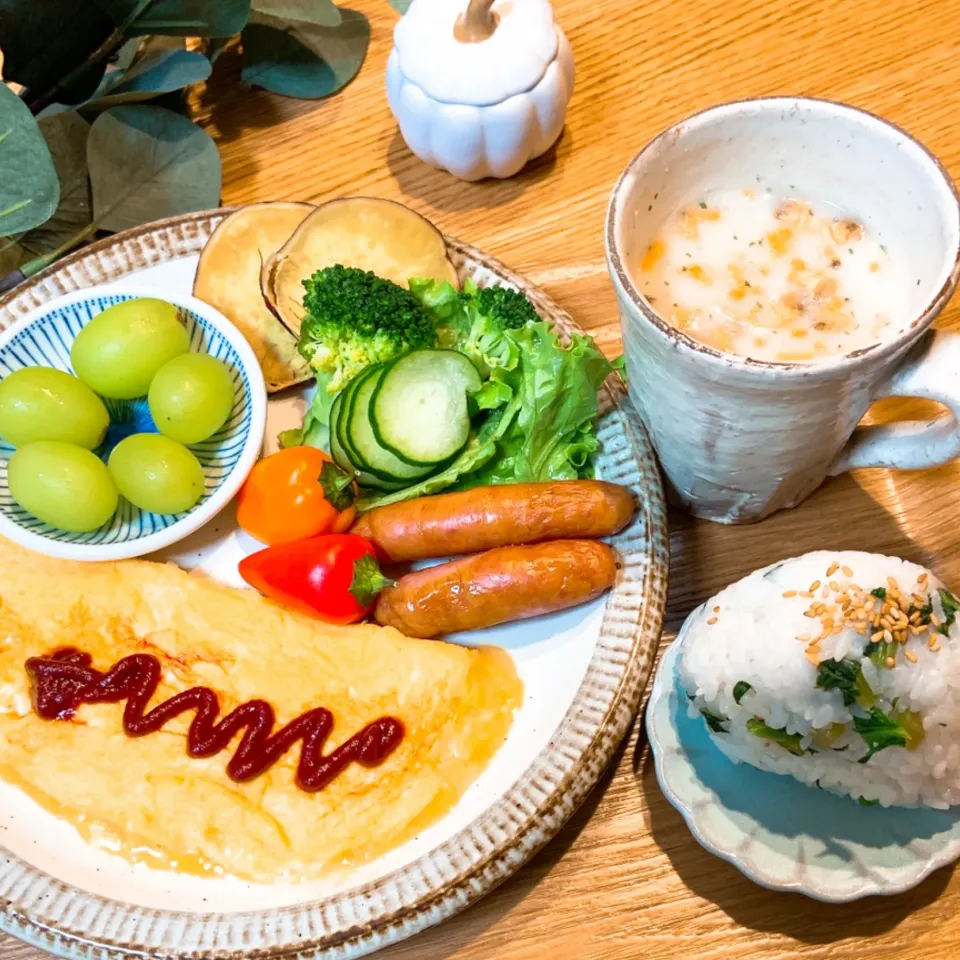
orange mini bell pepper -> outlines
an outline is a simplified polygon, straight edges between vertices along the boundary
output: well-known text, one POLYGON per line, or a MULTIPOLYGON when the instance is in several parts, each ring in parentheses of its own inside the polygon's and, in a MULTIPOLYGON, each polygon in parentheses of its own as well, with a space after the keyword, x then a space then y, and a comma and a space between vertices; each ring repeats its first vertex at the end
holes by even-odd
POLYGON ((309 446, 296 446, 279 451, 259 461, 253 468, 238 495, 237 520, 241 528, 256 539, 268 545, 286 543, 323 534, 343 532, 351 526, 356 512, 353 503, 355 488, 352 478, 340 468, 320 449, 309 446))

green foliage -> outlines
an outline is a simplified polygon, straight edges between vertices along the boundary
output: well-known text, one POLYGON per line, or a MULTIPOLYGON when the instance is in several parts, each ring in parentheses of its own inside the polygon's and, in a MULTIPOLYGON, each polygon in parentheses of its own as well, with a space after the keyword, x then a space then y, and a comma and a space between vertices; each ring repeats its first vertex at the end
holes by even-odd
POLYGON ((131 38, 124 43, 116 52, 109 57, 108 62, 108 73, 112 70, 117 70, 121 71, 125 70, 131 66, 133 62, 141 51, 141 47, 144 43, 143 38, 131 38))
POLYGON ((473 289, 463 295, 478 315, 490 318, 499 324, 502 330, 515 330, 539 320, 539 316, 528 298, 519 292, 508 287, 498 285, 479 289, 471 282, 473 289))
POLYGON ((787 732, 785 728, 772 728, 759 718, 755 717, 747 720, 745 725, 748 732, 758 737, 775 743, 787 751, 797 756, 801 756, 806 752, 801 745, 802 738, 800 734, 792 734, 787 732))
POLYGON ((18 281, 16 276, 2 277, 21 266, 28 276, 98 230, 117 230, 219 203, 220 160, 210 138, 181 115, 181 90, 207 78, 220 52, 240 34, 244 50, 243 80, 284 95, 312 98, 328 97, 351 80, 363 64, 370 36, 370 25, 360 12, 339 9, 333 0, 127 0, 0 0, 0 37, 3 52, 2 79, 24 87, 19 98, 5 85, 0 93, 0 237, 17 237, 0 244, 0 290, 18 281), (201 50, 186 50, 183 38, 191 37, 201 39, 201 50))
POLYGON ((744 681, 738 681, 735 685, 733 691, 733 695, 735 702, 739 705, 744 696, 753 689, 752 685, 748 682, 744 681))
POLYGON ((0 241, 0 277, 5 277, 32 259, 33 254, 22 245, 11 241, 0 241))
POLYGON ((475 477, 478 483, 525 482, 585 478, 592 476, 592 458, 599 445, 595 435, 595 424, 598 413, 598 391, 604 380, 616 368, 603 355, 589 336, 574 335, 566 347, 546 322, 538 322, 503 334, 518 347, 519 360, 515 370, 495 370, 490 379, 509 386, 521 400, 517 418, 501 440, 499 455, 490 473, 475 477))
POLYGON ((960 602, 947 590, 943 588, 938 588, 938 594, 945 619, 942 624, 938 627, 938 631, 946 637, 949 633, 949 629, 955 621, 957 613, 960 612, 960 602))
POLYGON ((421 483, 368 501, 365 508, 396 502, 450 488, 461 489, 490 484, 582 478, 593 476, 592 458, 599 445, 595 435, 599 389, 606 377, 620 366, 607 360, 590 337, 575 334, 565 345, 548 323, 540 321, 532 307, 521 294, 488 295, 486 304, 510 312, 501 318, 477 309, 477 286, 467 283, 462 295, 447 283, 413 279, 410 291, 434 320, 440 345, 465 352, 487 378, 472 400, 476 407, 473 439, 449 468, 421 483))
POLYGON ((840 690, 844 706, 851 706, 857 701, 858 691, 857 683, 861 668, 857 662, 848 660, 838 661, 834 659, 828 659, 820 663, 816 683, 816 687, 828 691, 834 689, 840 690))
POLYGON ((201 53, 184 49, 168 49, 150 52, 126 70, 119 70, 109 73, 94 97, 83 106, 90 108, 103 109, 117 104, 148 100, 158 95, 178 90, 207 78, 211 71, 210 61, 201 53))
POLYGON ((0 85, 0 236, 9 236, 22 233, 45 222, 56 209, 59 197, 59 184, 50 152, 33 116, 20 98, 4 85, 0 85))
POLYGON ((206 132, 181 115, 160 107, 139 104, 115 106, 101 114, 92 126, 87 146, 95 220, 104 229, 116 231, 168 216, 218 206, 221 184, 220 159, 214 143, 206 132))
POLYGON ((728 731, 724 725, 730 721, 720 716, 716 715, 705 709, 701 709, 700 713, 704 718, 707 725, 710 730, 715 733, 727 733, 728 731))
POLYGON ((874 707, 866 717, 853 717, 854 728, 868 746, 868 751, 858 762, 864 765, 875 753, 892 746, 906 746, 908 741, 907 732, 902 725, 885 714, 878 708, 874 707))
POLYGON ((306 313, 301 329, 299 351, 316 373, 329 377, 327 390, 331 395, 339 392, 353 377, 372 364, 389 360, 415 349, 434 346, 437 334, 430 318, 413 295, 407 290, 370 272, 337 265, 316 272, 304 285, 306 291, 303 302, 306 313))
MULTIPOLYGON (((32 92, 41 92, 52 88, 70 72, 87 61, 90 56, 111 34, 115 25, 94 0, 0 0, 0 39, 3 51, 3 81, 19 83, 32 92)), ((92 63, 72 82, 59 99, 66 103, 80 102, 92 94, 103 76, 105 65, 103 61, 92 63)))
POLYGON ((328 27, 337 27, 342 21, 341 11, 332 0, 252 0, 253 18, 262 23, 268 23, 272 20, 274 26, 284 27, 288 23, 294 24, 302 23, 328 27))
POLYGON ((370 36, 370 25, 363 13, 341 8, 341 23, 335 27, 327 27, 303 21, 291 22, 281 29, 276 26, 276 18, 255 11, 248 26, 242 31, 243 53, 242 80, 253 86, 259 86, 278 94, 305 99, 323 98, 337 92, 357 74, 365 58, 370 36))
POLYGON ((145 0, 97 0, 99 5, 128 36, 140 36, 152 34, 194 37, 227 37, 240 32, 250 17, 250 0, 145 0))
POLYGON ((23 237, 23 245, 37 253, 53 250, 90 225, 92 218, 92 210, 86 154, 86 146, 90 125, 73 110, 39 118, 38 125, 50 151, 60 185, 59 202, 53 215, 41 225, 32 230, 23 237))
POLYGON ((230 43, 233 38, 208 38, 203 43, 203 53, 209 60, 211 64, 215 64, 221 55, 230 43))
POLYGON ((898 648, 897 642, 888 642, 881 640, 879 641, 873 641, 867 644, 864 649, 864 656, 868 657, 878 668, 886 668, 888 659, 895 660, 898 648))
POLYGON ((358 502, 358 509, 363 511, 413 498, 426 496, 455 487, 464 482, 465 478, 474 476, 496 456, 498 451, 498 442, 514 420, 520 401, 515 398, 504 410, 495 412, 484 424, 484 428, 471 438, 466 447, 451 465, 441 472, 413 486, 395 492, 380 495, 358 502))

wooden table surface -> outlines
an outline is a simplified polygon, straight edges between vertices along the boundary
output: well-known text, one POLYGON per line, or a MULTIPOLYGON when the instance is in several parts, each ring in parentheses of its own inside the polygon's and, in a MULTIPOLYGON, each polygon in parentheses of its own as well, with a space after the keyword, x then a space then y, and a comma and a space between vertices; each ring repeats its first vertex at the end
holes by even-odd
MULTIPOLYGON (((386 105, 383 76, 396 15, 384 0, 354 0, 372 22, 371 48, 361 74, 347 89, 328 101, 303 103, 240 87, 236 52, 224 53, 207 88, 194 99, 195 114, 218 142, 223 162, 225 204, 271 199, 318 200, 355 193, 402 199, 450 233, 481 247, 544 288, 612 353, 620 351, 616 306, 603 261, 602 226, 609 191, 622 168, 650 137, 687 114, 724 100, 771 94, 811 95, 847 101, 883 115, 917 135, 960 177, 960 0, 729 0, 725 3, 666 0, 557 0, 557 15, 576 52, 577 83, 564 135, 555 151, 512 180, 468 185, 424 166, 405 148, 386 105)), ((948 960, 960 953, 960 876, 945 868, 907 895, 830 906, 760 888, 699 846, 658 788, 639 722, 615 764, 561 834, 521 872, 466 913, 380 955, 391 960, 570 958, 722 958, 758 960, 792 957, 948 960)), ((954 531, 960 470, 952 466, 917 475, 876 472, 832 480, 801 507, 751 528, 728 528, 671 516, 672 571, 665 644, 688 611, 715 590, 767 562, 815 548, 891 551, 934 567, 946 579, 960 585, 960 556, 954 531)), ((0 937, 0 960, 34 960, 40 952, 0 937)), ((879 418, 903 415, 903 404, 878 411, 879 418)), ((957 327, 960 314, 955 306, 940 322, 957 327)))

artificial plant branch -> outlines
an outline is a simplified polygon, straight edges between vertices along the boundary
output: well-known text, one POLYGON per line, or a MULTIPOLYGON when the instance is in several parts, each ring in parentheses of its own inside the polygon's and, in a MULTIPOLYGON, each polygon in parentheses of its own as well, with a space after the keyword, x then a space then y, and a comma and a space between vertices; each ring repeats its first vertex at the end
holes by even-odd
POLYGON ((21 90, 20 95, 35 116, 52 103, 57 102, 60 95, 83 76, 84 72, 94 65, 112 56, 127 41, 126 30, 147 10, 154 0, 141 0, 119 26, 81 63, 69 72, 50 89, 39 95, 28 89, 21 90))

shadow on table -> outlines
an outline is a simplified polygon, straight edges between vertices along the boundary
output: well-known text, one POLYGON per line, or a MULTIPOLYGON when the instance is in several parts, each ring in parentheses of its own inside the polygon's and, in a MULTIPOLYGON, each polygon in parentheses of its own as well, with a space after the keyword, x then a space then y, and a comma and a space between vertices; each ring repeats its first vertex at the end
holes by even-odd
POLYGON ((224 143, 234 143, 252 130, 260 130, 272 127, 301 114, 316 111, 322 104, 329 114, 339 112, 333 101, 302 99, 277 96, 261 88, 247 86, 241 81, 242 57, 239 45, 232 44, 219 55, 216 68, 201 89, 194 104, 195 119, 203 127, 213 127, 218 141, 224 143))
MULTIPOLYGON (((861 550, 893 554, 930 566, 934 559, 903 530, 888 508, 849 475, 830 480, 798 508, 775 515, 759 525, 728 528, 696 520, 678 511, 671 511, 671 576, 663 640, 671 641, 688 613, 718 590, 755 569, 814 550, 861 550)), ((734 866, 706 851, 693 837, 679 813, 663 797, 655 775, 642 715, 632 763, 637 784, 648 800, 650 831, 683 882, 697 895, 715 904, 738 924, 757 931, 781 933, 806 943, 818 944, 875 935, 897 926, 906 916, 938 898, 949 882, 954 866, 939 870, 910 892, 893 897, 874 896, 847 904, 824 904, 799 894, 769 891, 743 876, 734 866)))
POLYGON ((669 510, 671 565, 665 631, 670 639, 688 614, 717 591, 760 567, 816 550, 858 550, 896 555, 923 565, 936 567, 935 558, 903 529, 891 511, 905 505, 884 503, 878 477, 847 475, 831 479, 795 509, 782 511, 755 525, 728 526, 695 519, 676 509, 669 510))
POLYGON ((473 183, 462 181, 445 172, 433 171, 409 150, 400 133, 396 129, 387 151, 387 164, 404 194, 424 201, 437 210, 448 212, 461 212, 483 208, 497 207, 512 201, 528 189, 544 180, 552 174, 560 158, 570 151, 571 145, 570 135, 565 130, 558 141, 544 154, 530 162, 519 174, 504 180, 488 179, 473 183))
POLYGON ((820 903, 801 894, 770 891, 747 879, 731 864, 706 851, 693 837, 680 815, 664 798, 655 777, 649 751, 645 751, 638 769, 638 777, 649 803, 649 824, 652 835, 685 885, 697 895, 711 902, 742 926, 760 932, 777 932, 809 944, 823 944, 855 937, 874 936, 894 928, 912 913, 936 900, 946 888, 954 869, 953 865, 938 870, 912 891, 892 897, 875 896, 844 904, 820 903))

